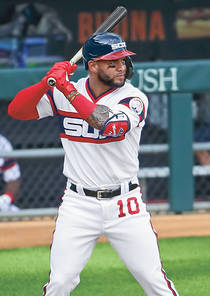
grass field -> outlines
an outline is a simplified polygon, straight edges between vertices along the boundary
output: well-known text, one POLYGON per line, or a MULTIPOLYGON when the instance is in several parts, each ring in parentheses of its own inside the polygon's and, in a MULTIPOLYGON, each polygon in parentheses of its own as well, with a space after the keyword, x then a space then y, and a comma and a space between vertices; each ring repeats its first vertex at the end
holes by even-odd
MULTIPOLYGON (((159 239, 159 243, 163 265, 169 279, 172 279, 180 296, 210 296, 210 237, 189 237, 185 238, 159 239)), ((0 250, 0 295, 9 296, 35 296, 42 295, 42 286, 48 281, 49 267, 49 247, 38 247, 34 248, 0 250)), ((136 282, 122 263, 115 252, 108 243, 98 243, 87 265, 81 275, 81 283, 72 293, 73 296, 103 296, 107 295, 112 296, 138 296, 145 295, 143 291, 136 282)))

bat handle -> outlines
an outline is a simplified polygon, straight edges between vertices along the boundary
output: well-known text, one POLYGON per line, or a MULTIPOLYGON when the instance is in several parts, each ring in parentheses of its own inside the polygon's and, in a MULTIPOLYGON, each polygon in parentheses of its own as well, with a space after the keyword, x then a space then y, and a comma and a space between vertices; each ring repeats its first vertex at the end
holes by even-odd
POLYGON ((47 82, 48 86, 53 87, 56 85, 56 79, 55 79, 52 77, 51 77, 47 79, 47 82))
MULTIPOLYGON (((72 65, 78 62, 82 57, 82 47, 72 58, 70 61, 71 66, 72 65)), ((47 84, 51 87, 55 87, 56 85, 56 79, 52 77, 50 77, 49 79, 48 77, 47 84)))

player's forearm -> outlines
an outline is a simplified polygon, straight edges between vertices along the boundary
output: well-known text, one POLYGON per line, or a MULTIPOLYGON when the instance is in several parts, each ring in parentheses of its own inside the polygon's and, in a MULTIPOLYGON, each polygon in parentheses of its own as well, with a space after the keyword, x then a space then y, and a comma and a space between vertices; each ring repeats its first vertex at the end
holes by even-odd
POLYGON ((24 89, 17 93, 17 94, 14 99, 13 99, 9 105, 8 110, 8 114, 12 117, 18 120, 30 120, 38 118, 38 113, 36 107, 38 103, 42 97, 47 91, 49 88, 45 83, 41 82, 24 89))
POLYGON ((90 115, 87 119, 86 121, 93 127, 97 129, 101 130, 104 125, 104 124, 109 117, 109 114, 110 110, 107 106, 103 105, 97 105, 95 109, 90 115))
POLYGON ((90 101, 84 96, 75 90, 71 91, 69 95, 65 94, 70 103, 71 103, 78 112, 82 117, 84 119, 93 127, 100 130, 103 126, 105 122, 108 118, 110 109, 106 106, 102 105, 98 105, 90 101))
POLYGON ((9 193, 13 196, 16 197, 20 190, 21 181, 20 179, 16 179, 18 180, 11 181, 6 184, 5 188, 5 192, 9 193))

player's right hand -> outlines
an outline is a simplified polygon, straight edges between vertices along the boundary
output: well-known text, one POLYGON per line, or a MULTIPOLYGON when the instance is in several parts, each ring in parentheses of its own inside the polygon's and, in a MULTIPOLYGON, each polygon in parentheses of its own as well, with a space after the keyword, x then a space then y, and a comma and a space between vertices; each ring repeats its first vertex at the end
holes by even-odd
POLYGON ((11 200, 9 196, 6 194, 4 194, 0 196, 0 212, 4 212, 9 211, 9 208, 11 204, 11 200))
POLYGON ((77 68, 77 65, 75 64, 71 65, 69 61, 62 61, 64 62, 59 62, 54 64, 53 66, 47 74, 42 80, 43 83, 47 84, 47 80, 50 78, 54 78, 56 81, 56 86, 60 91, 64 93, 66 89, 68 84, 70 83, 69 80, 69 75, 75 72, 77 68))

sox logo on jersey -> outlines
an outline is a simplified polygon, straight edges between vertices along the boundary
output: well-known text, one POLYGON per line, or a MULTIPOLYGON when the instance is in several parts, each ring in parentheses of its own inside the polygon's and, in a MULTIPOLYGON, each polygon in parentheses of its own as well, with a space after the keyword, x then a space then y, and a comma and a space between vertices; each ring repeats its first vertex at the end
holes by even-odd
POLYGON ((78 137, 91 138, 98 139, 105 138, 105 136, 100 135, 98 130, 89 126, 87 122, 81 118, 67 117, 66 116, 63 120, 63 124, 64 130, 66 135, 71 136, 78 137))
MULTIPOLYGON (((90 126, 84 119, 80 118, 69 117, 65 117, 63 120, 63 124, 64 130, 66 135, 70 136, 79 137, 89 138, 100 139, 104 139, 110 136, 114 137, 118 137, 123 135, 127 130, 123 129, 122 127, 118 129, 117 122, 115 122, 105 131, 105 135, 98 130, 90 126)), ((124 116, 123 118, 119 118, 119 122, 120 121, 124 119, 124 116)))
MULTIPOLYGON (((106 134, 101 133, 99 130, 92 127, 83 119, 79 117, 77 117, 77 114, 69 112, 67 117, 60 115, 59 114, 60 128, 61 131, 60 136, 62 138, 68 138, 69 140, 83 142, 93 142, 97 144, 98 143, 114 141, 118 141, 123 139, 124 137, 124 130, 122 129, 117 129, 117 125, 115 124, 110 127, 114 130, 106 130, 106 134)), ((60 113, 60 111, 57 112, 60 113)))

